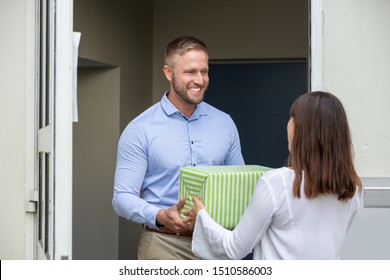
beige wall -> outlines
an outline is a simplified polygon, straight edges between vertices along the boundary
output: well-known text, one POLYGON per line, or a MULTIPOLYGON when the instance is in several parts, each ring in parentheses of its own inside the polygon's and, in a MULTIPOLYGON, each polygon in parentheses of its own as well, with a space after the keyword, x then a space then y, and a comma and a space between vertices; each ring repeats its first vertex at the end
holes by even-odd
POLYGON ((1 40, 0 49, 0 122, 1 139, 0 152, 1 156, 0 167, 0 259, 25 259, 25 214, 24 209, 26 161, 26 112, 27 62, 26 58, 27 38, 27 1, 19 0, 1 0, 0 5, 0 36, 1 40))
POLYGON ((308 0, 264 0, 260 1, 256 0, 230 1, 222 0, 208 0, 188 1, 184 2, 179 0, 163 1, 154 0, 154 19, 153 52, 154 56, 153 79, 153 98, 155 102, 160 100, 163 93, 169 86, 162 73, 164 51, 167 44, 177 36, 186 35, 192 35, 198 37, 209 46, 210 59, 236 59, 307 58, 308 54, 308 0))
POLYGON ((343 1, 329 0, 324 2, 324 50, 323 65, 324 79, 323 84, 326 89, 335 93, 344 102, 350 122, 356 155, 356 165, 360 176, 367 177, 373 176, 375 177, 390 176, 390 93, 388 83, 390 75, 390 34, 389 30, 390 22, 390 1, 370 0, 347 0, 343 1))
POLYGON ((116 149, 119 131, 120 68, 94 67, 78 68, 78 101, 79 121, 73 125, 74 140, 73 151, 74 156, 73 169, 73 259, 118 259, 119 242, 119 221, 111 206, 112 189, 114 168, 116 159, 116 149))
MULTIPOLYGON (((390 187, 390 92, 387 84, 390 76, 389 64, 390 60, 390 1, 372 0, 325 0, 323 4, 323 41, 323 86, 325 90, 332 92, 340 98, 344 105, 348 115, 356 156, 355 161, 358 173, 363 179, 364 188, 380 186, 390 187)), ((383 208, 364 208, 364 193, 360 210, 346 238, 341 255, 342 259, 390 259, 390 243, 387 239, 390 235, 390 210, 383 208)))
MULTIPOLYGON (((75 217, 74 224, 76 231, 74 237, 74 258, 96 258, 107 259, 112 258, 135 259, 139 233, 139 226, 124 220, 114 214, 111 204, 116 154, 116 148, 120 133, 131 119, 151 105, 152 95, 152 28, 153 18, 152 1, 133 1, 115 0, 111 1, 99 0, 74 0, 74 30, 82 33, 80 43, 79 56, 99 62, 119 67, 118 74, 119 83, 118 88, 120 92, 118 97, 114 88, 112 92, 108 89, 98 101, 94 99, 93 89, 89 89, 90 96, 84 105, 79 110, 81 115, 95 116, 96 110, 112 97, 119 102, 117 108, 107 111, 103 109, 98 112, 101 120, 114 117, 115 109, 118 114, 118 129, 108 129, 91 132, 93 136, 91 140, 95 142, 95 153, 102 149, 102 154, 96 156, 91 150, 93 157, 85 158, 86 154, 75 152, 74 157, 75 179, 74 192, 84 198, 74 197, 75 217), (88 169, 89 176, 99 172, 99 179, 86 177, 82 174, 77 172, 88 169), (97 216, 91 214, 95 208, 99 207, 97 216), (91 215, 81 212, 84 206, 91 215), (81 189, 75 189, 78 185, 81 189), (110 140, 106 142, 107 136, 110 140)), ((75 139, 74 146, 75 151, 87 144, 81 140, 75 139)), ((99 84, 95 84, 96 91, 101 89, 99 84)), ((115 120, 111 119, 110 125, 115 126, 115 120)), ((88 123, 93 124, 94 120, 89 118, 88 123)), ((101 125, 96 118, 95 125, 101 125)), ((90 137, 80 130, 84 137, 90 137)), ((84 122, 80 117, 80 126, 84 122)), ((93 71, 87 75, 94 75, 93 71)))
POLYGON ((153 21, 152 0, 140 1, 136 1, 114 0, 110 1, 100 0, 74 0, 74 30, 82 33, 80 43, 79 56, 105 63, 121 67, 121 80, 120 84, 121 90, 121 109, 120 113, 122 129, 133 118, 151 104, 151 97, 152 81, 150 76, 152 59, 152 25, 153 21))

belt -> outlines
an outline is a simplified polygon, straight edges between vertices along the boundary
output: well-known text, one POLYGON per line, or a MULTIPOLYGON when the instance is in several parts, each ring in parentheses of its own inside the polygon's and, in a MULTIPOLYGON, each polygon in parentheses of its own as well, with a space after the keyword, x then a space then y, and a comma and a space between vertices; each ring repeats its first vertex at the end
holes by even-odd
POLYGON ((194 231, 180 232, 181 233, 175 232, 173 231, 165 227, 164 227, 160 229, 152 228, 148 226, 143 224, 142 227, 147 230, 154 232, 166 234, 180 236, 192 236, 193 232, 194 231))

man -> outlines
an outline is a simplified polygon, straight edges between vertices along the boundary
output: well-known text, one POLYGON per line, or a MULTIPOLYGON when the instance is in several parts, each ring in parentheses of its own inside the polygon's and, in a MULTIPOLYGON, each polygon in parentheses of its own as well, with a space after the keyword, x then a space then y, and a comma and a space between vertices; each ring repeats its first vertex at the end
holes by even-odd
POLYGON ((208 47, 201 41, 193 37, 180 37, 169 43, 166 49, 163 71, 170 84, 169 91, 165 92, 160 102, 152 106, 130 122, 121 135, 118 146, 118 154, 114 185, 113 206, 118 215, 143 226, 138 251, 138 259, 196 259, 191 250, 192 232, 193 225, 183 222, 178 213, 184 204, 184 200, 178 201, 179 171, 181 166, 216 165, 244 165, 238 132, 234 123, 230 116, 202 101, 209 83, 208 70, 208 47))

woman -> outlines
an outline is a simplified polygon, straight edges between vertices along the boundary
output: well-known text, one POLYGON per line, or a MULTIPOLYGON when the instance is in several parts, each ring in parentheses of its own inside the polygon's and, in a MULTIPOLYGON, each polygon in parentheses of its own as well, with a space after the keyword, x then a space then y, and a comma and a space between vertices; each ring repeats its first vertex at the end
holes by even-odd
POLYGON ((324 92, 309 92, 299 97, 293 104, 290 111, 290 117, 287 127, 289 155, 289 166, 271 170, 262 176, 256 186, 250 203, 236 228, 232 231, 226 230, 213 221, 200 201, 194 196, 195 206, 187 212, 189 222, 196 217, 192 246, 194 254, 203 259, 241 259, 253 250, 253 259, 338 259, 345 236, 359 207, 361 183, 353 165, 353 150, 347 118, 342 104, 334 95, 324 92))

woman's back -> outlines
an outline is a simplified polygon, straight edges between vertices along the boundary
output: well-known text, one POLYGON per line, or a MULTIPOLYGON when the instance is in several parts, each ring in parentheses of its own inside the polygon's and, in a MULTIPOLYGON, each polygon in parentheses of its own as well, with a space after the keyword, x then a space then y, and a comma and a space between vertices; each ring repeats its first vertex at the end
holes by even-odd
POLYGON ((198 256, 208 258, 223 258, 240 259, 254 249, 254 259, 337 259, 347 232, 358 209, 361 189, 361 181, 355 170, 353 163, 353 148, 346 113, 339 99, 332 94, 324 92, 308 92, 295 100, 290 109, 290 116, 287 126, 287 136, 289 153, 288 166, 270 171, 263 175, 256 186, 253 196, 240 221, 233 231, 229 232, 215 225, 214 221, 203 210, 202 203, 195 199, 195 207, 190 211, 193 216, 197 216, 194 235, 193 250, 198 256))
MULTIPOLYGON (((267 173, 262 178, 257 187, 265 187, 271 194, 275 202, 275 212, 268 229, 261 241, 261 249, 255 249, 255 253, 254 258, 267 259, 334 259, 339 257, 340 250, 351 221, 359 206, 359 196, 358 191, 353 198, 345 202, 339 201, 337 195, 323 195, 313 199, 307 199, 301 190, 301 198, 292 197, 292 187, 295 176, 295 171, 287 168, 280 168, 267 173)), ((260 200, 264 199, 259 197, 260 200)))

